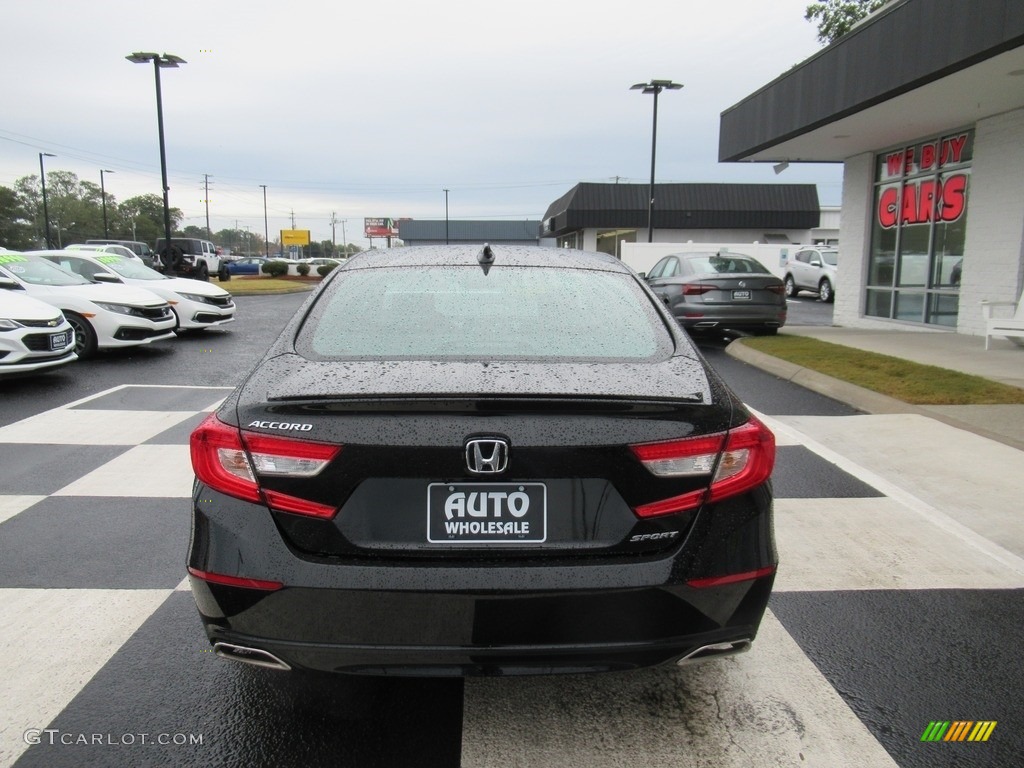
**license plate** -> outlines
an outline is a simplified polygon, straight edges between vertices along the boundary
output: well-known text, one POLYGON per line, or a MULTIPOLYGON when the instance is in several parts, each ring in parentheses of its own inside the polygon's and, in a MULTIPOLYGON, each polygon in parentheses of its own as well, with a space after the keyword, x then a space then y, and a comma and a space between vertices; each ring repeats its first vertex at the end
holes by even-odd
POLYGON ((431 483, 428 487, 427 512, 427 543, 446 544, 507 545, 526 543, 540 543, 546 541, 546 486, 542 483, 431 483))
POLYGON ((69 330, 64 332, 50 335, 49 340, 51 351, 62 350, 69 346, 70 342, 70 334, 69 330))
POLYGON ((749 300, 751 297, 751 292, 748 290, 734 290, 732 293, 732 298, 735 300, 749 300))

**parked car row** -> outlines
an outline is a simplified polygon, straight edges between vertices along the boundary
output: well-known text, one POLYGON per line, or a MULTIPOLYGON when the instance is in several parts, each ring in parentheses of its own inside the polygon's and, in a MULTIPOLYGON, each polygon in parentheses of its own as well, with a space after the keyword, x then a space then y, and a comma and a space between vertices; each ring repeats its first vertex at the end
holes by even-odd
POLYGON ((234 320, 235 305, 231 294, 216 285, 163 276, 134 259, 114 253, 83 250, 62 250, 17 252, 0 249, 0 373, 23 373, 52 367, 95 355, 96 351, 141 345, 172 338, 176 333, 226 325, 234 320))
POLYGON ((310 274, 317 274, 316 270, 322 265, 341 266, 348 260, 325 257, 310 258, 297 260, 282 258, 270 258, 259 256, 249 256, 224 262, 224 267, 231 276, 242 275, 255 275, 266 274, 264 266, 271 262, 282 262, 290 266, 288 271, 292 272, 292 265, 307 264, 310 268, 310 274))

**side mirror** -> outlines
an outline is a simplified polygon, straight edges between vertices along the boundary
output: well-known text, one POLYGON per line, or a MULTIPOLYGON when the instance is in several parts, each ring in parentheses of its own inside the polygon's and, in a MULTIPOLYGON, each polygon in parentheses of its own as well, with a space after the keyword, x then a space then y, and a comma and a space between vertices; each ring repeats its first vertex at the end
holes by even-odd
POLYGON ((647 279, 647 276, 645 272, 639 272, 638 275, 641 279, 647 279))
POLYGON ((22 286, 16 281, 10 278, 4 277, 0 277, 0 289, 9 290, 23 290, 22 286))
POLYGON ((817 260, 818 259, 814 259, 809 262, 810 266, 820 268, 822 265, 821 261, 817 260))
POLYGON ((100 283, 108 283, 119 284, 123 282, 118 276, 104 272, 99 272, 92 277, 93 281, 100 283))

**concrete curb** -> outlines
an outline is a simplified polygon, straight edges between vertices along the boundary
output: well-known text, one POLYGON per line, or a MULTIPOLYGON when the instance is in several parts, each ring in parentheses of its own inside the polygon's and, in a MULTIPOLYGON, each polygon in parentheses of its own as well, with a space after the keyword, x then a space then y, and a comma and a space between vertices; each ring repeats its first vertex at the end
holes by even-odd
POLYGON ((907 403, 896 399, 791 363, 748 347, 740 337, 726 347, 726 353, 736 359, 810 390, 826 396, 869 414, 885 414, 908 413, 924 416, 1020 450, 1024 450, 1024 442, 935 411, 930 408, 907 403))

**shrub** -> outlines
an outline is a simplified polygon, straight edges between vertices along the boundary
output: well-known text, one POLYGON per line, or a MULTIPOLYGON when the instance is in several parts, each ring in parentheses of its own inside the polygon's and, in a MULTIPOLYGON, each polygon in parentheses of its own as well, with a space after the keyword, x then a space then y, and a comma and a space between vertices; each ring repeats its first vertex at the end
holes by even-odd
POLYGON ((265 273, 273 277, 279 277, 288 273, 288 263, 283 261, 269 261, 263 265, 262 270, 265 273))
POLYGON ((307 276, 310 271, 310 265, 306 263, 300 263, 296 269, 297 273, 301 276, 307 276))
POLYGON ((317 267, 317 273, 322 277, 326 277, 337 265, 333 264, 324 264, 317 267))

